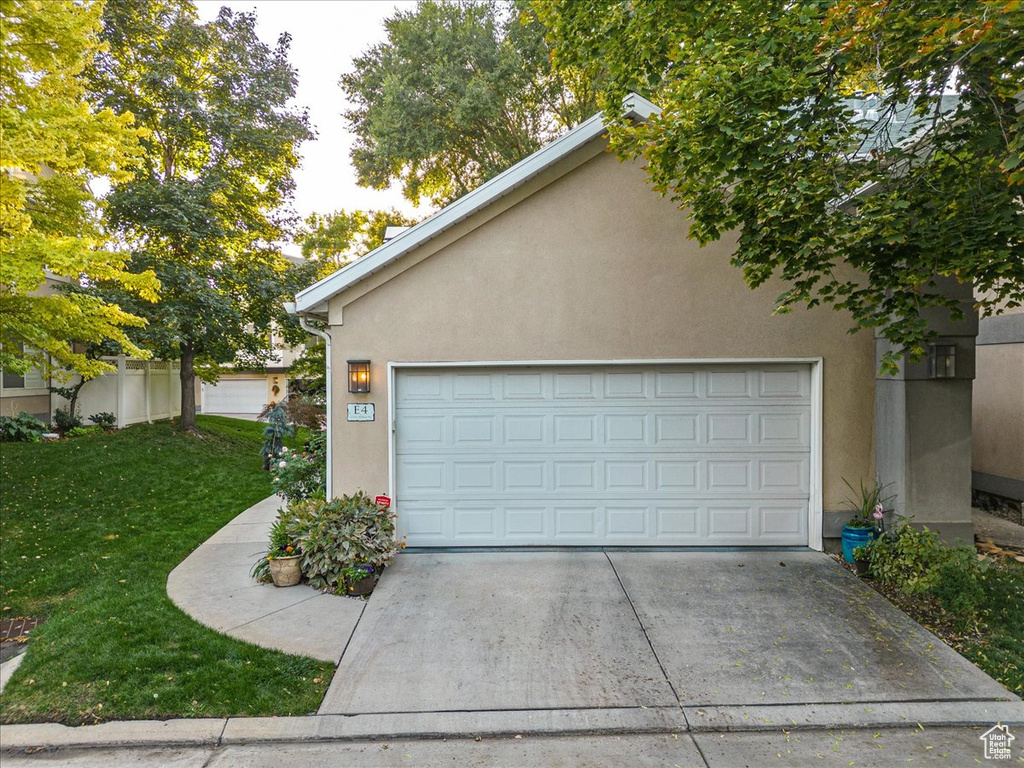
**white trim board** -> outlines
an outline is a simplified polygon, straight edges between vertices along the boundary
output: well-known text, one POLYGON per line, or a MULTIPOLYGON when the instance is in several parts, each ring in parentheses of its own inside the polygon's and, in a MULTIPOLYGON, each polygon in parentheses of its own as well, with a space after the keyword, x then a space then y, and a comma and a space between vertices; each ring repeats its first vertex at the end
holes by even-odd
POLYGON ((398 369, 433 368, 503 368, 526 367, 624 366, 709 365, 806 364, 810 369, 811 399, 810 450, 810 490, 808 506, 808 547, 822 552, 823 475, 823 357, 787 357, 783 358, 690 358, 650 359, 470 361, 391 361, 387 363, 388 494, 392 500, 392 509, 398 514, 400 503, 397 492, 395 442, 395 380, 398 369))

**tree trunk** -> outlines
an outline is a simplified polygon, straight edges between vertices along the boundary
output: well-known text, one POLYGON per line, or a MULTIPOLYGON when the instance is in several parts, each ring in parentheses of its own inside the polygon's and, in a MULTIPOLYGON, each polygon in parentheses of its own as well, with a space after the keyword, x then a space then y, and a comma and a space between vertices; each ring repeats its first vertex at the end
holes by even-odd
POLYGON ((181 399, 180 430, 194 432, 198 431, 196 425, 195 375, 194 364, 195 350, 189 344, 182 348, 180 369, 181 399))

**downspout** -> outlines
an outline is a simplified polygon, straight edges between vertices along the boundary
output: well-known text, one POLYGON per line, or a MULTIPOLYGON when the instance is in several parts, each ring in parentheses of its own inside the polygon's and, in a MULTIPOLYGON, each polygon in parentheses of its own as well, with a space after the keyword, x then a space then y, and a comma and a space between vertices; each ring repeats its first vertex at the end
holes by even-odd
POLYGON ((284 306, 287 313, 296 316, 302 329, 323 339, 325 343, 326 390, 326 496, 328 500, 333 499, 333 437, 332 406, 333 396, 332 387, 331 336, 328 331, 319 329, 309 324, 306 316, 296 313, 294 302, 286 302, 284 306))

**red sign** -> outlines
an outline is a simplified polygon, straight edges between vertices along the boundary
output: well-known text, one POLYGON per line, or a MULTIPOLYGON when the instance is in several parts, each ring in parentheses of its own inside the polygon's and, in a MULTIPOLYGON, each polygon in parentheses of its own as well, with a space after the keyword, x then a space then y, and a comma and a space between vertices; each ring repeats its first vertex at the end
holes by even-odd
POLYGON ((376 505, 385 508, 389 508, 391 504, 391 498, 387 496, 383 495, 377 495, 374 500, 376 505))

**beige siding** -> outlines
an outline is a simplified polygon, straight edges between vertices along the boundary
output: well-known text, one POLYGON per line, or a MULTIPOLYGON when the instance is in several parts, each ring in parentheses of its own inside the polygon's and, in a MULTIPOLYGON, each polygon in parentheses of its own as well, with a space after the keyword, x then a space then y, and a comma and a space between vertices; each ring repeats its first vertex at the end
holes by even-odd
POLYGON ((845 496, 841 476, 856 481, 873 477, 874 358, 871 334, 847 335, 848 318, 826 309, 771 317, 778 284, 751 293, 729 260, 735 241, 728 237, 703 249, 687 237, 687 217, 650 190, 638 164, 621 163, 595 145, 580 151, 575 158, 419 250, 434 255, 424 260, 418 252, 331 300, 335 392, 334 447, 335 492, 383 492, 388 486, 386 362, 391 361, 466 361, 769 358, 824 358, 824 508, 838 508, 845 496), (369 358, 373 364, 372 394, 360 397, 346 392, 346 359, 369 358), (347 423, 345 417, 346 402, 375 402, 375 423, 347 423))
POLYGON ((1024 481, 1024 344, 994 344, 977 347, 976 376, 973 392, 973 470, 991 475, 1024 481))

